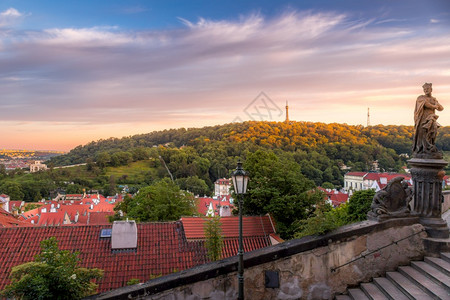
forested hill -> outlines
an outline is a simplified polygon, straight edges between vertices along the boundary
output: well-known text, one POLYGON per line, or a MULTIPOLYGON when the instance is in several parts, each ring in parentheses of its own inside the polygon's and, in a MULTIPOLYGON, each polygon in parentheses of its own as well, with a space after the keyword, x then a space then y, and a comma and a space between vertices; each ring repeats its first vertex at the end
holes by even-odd
MULTIPOLYGON (((334 123, 330 124, 307 122, 292 122, 288 124, 281 122, 250 121, 241 123, 235 123, 199 128, 185 128, 156 131, 146 134, 136 135, 128 137, 103 139, 74 148, 67 154, 53 158, 51 162, 55 165, 66 165, 86 162, 88 158, 94 159, 101 152, 129 151, 134 148, 143 147, 152 147, 156 145, 170 145, 176 147, 186 146, 201 147, 208 143, 221 142, 233 143, 246 142, 269 149, 278 149, 286 151, 295 151, 299 149, 309 152, 313 150, 320 152, 328 149, 329 151, 350 149, 359 146, 380 146, 394 150, 396 154, 409 153, 412 144, 413 126, 396 126, 392 125, 386 126, 381 125, 365 127, 334 123)), ((440 129, 437 141, 437 148, 450 151, 450 125, 440 129)))
MULTIPOLYGON (((209 186, 218 178, 226 176, 233 170, 238 159, 245 159, 248 154, 258 150, 273 151, 277 156, 295 160, 301 167, 301 173, 312 180, 318 185, 329 182, 336 186, 343 185, 343 174, 349 169, 356 171, 368 171, 374 169, 374 161, 378 162, 379 171, 401 171, 402 166, 406 165, 406 156, 400 154, 410 154, 413 132, 413 126, 374 126, 366 127, 335 123, 331 124, 307 122, 252 122, 236 123, 200 128, 167 130, 121 138, 113 138, 92 142, 84 146, 78 146, 67 154, 54 158, 49 162, 49 166, 66 165, 87 162, 91 165, 95 162, 98 167, 127 165, 131 162, 150 158, 161 159, 176 179, 187 178, 194 176, 204 179, 209 186)), ((438 139, 440 149, 450 150, 450 127, 441 128, 438 139)), ((162 168, 158 176, 163 176, 166 171, 162 168)))

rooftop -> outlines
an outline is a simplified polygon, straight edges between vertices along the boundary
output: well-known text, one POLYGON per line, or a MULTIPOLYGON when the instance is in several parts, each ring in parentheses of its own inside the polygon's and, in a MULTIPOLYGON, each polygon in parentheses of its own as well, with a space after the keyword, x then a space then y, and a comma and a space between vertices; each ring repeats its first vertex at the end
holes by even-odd
MULTIPOLYGON (((144 223, 137 224, 137 249, 113 250, 111 246, 111 237, 100 237, 102 229, 112 229, 112 224, 84 226, 75 225, 67 226, 36 226, 12 228, 0 228, 0 290, 10 282, 8 278, 12 267, 33 260, 34 256, 40 251, 40 242, 54 236, 58 241, 61 249, 80 252, 81 267, 98 268, 104 270, 104 278, 99 281, 99 292, 105 291, 124 286, 131 278, 136 278, 143 282, 156 277, 187 269, 208 262, 203 233, 204 220, 200 218, 184 218, 180 221, 172 222, 144 223)), ((270 235, 275 232, 268 216, 262 217, 246 217, 244 224, 244 246, 246 252, 272 245, 270 235)), ((237 227, 238 221, 237 217, 224 218, 223 230, 225 235, 222 256, 224 258, 236 255, 238 248, 237 227)), ((97 217, 102 218, 100 213, 97 217)))

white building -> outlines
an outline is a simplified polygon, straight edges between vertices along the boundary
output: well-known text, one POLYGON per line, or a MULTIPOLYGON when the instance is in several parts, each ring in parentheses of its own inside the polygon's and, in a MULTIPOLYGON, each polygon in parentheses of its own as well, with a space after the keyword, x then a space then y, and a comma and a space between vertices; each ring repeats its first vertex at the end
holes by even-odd
POLYGON ((40 161, 34 161, 34 163, 32 164, 30 164, 30 172, 32 173, 37 172, 41 170, 47 170, 47 166, 40 161))
POLYGON ((412 183, 411 175, 407 174, 393 173, 386 173, 364 172, 350 172, 344 175, 344 189, 347 191, 355 191, 371 189, 378 191, 386 186, 389 181, 399 176, 404 177, 404 179, 411 187, 412 183))
POLYGON ((2 194, 0 196, 0 207, 4 209, 5 211, 10 212, 10 208, 9 205, 10 201, 10 197, 8 195, 2 194))
POLYGON ((214 184, 215 188, 214 195, 218 197, 230 195, 231 181, 232 180, 228 179, 222 178, 224 179, 218 179, 214 184))

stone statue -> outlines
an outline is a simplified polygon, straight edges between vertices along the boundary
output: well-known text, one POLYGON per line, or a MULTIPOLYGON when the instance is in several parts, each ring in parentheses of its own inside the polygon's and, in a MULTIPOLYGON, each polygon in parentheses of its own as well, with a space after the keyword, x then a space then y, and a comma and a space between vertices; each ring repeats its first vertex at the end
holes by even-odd
POLYGON ((443 107, 435 98, 431 96, 432 88, 432 83, 425 83, 423 86, 424 94, 418 97, 416 101, 416 105, 414 114, 415 128, 412 152, 413 152, 413 157, 419 158, 442 159, 442 153, 438 151, 435 145, 437 130, 441 126, 437 121, 438 117, 435 113, 435 110, 442 111, 443 107))
POLYGON ((399 176, 389 181, 385 187, 376 193, 373 199, 371 207, 371 211, 368 212, 368 219, 373 220, 377 220, 379 221, 396 217, 410 217, 410 211, 409 202, 412 200, 413 192, 412 188, 408 186, 407 182, 403 181, 403 177, 399 176))

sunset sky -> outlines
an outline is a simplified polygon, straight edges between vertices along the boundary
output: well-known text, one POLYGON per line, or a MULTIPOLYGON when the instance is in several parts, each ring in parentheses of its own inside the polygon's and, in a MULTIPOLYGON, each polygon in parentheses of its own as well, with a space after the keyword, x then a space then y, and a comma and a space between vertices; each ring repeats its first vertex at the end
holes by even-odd
POLYGON ((284 121, 284 103, 289 102, 289 116, 291 120, 366 125, 368 106, 371 114, 371 124, 413 125, 413 113, 416 97, 421 94, 423 82, 433 82, 433 94, 445 108, 439 115, 439 123, 450 127, 450 1, 399 0, 395 1, 328 0, 290 1, 115 1, 91 0, 87 1, 1 0, 0 8, 0 148, 64 150, 102 138, 119 137, 172 128, 200 127, 244 120, 284 121))

